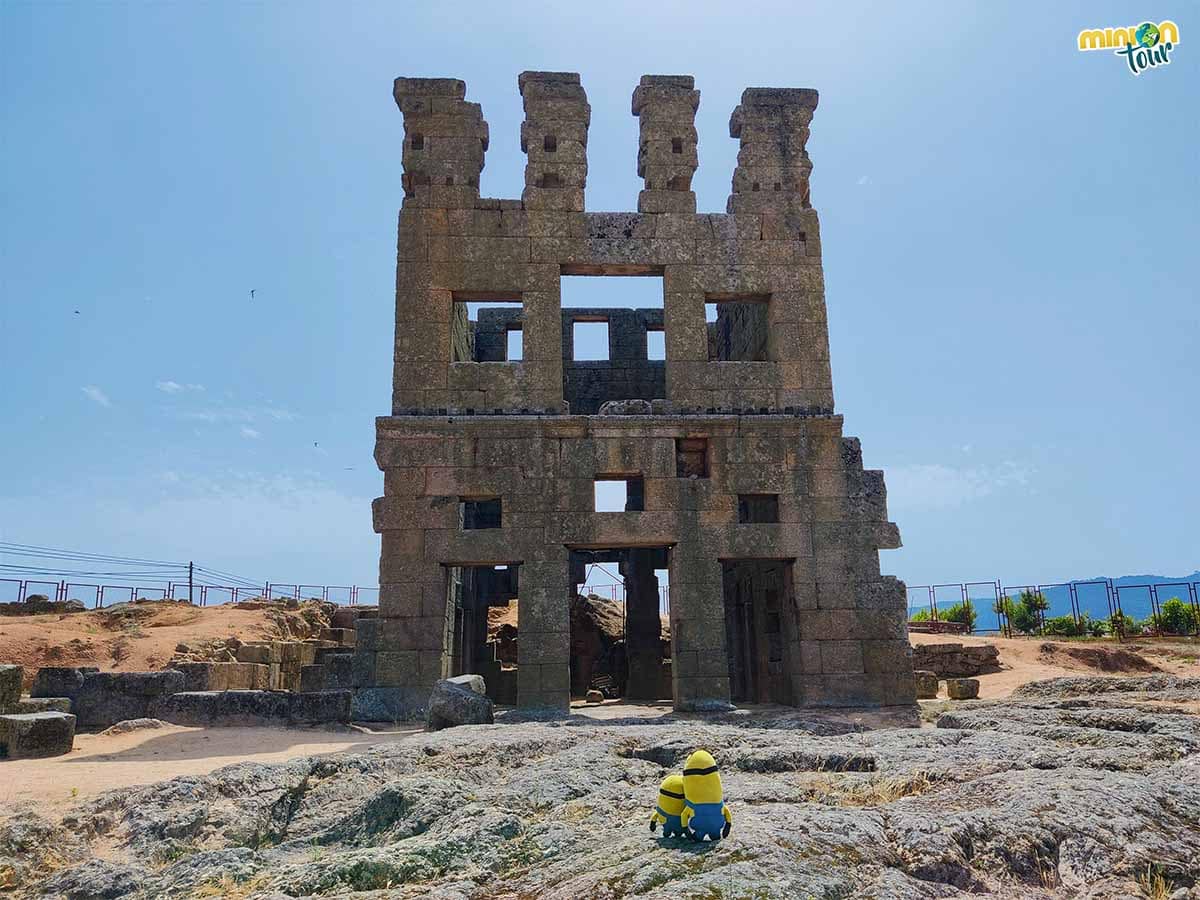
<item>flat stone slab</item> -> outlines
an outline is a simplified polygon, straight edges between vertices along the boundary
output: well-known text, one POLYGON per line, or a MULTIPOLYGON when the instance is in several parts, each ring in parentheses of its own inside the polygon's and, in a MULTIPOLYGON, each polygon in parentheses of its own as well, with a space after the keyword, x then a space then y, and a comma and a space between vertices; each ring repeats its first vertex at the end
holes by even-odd
POLYGON ((76 716, 67 713, 51 711, 0 715, 0 759, 38 758, 64 755, 72 750, 75 731, 76 716))
POLYGON ((161 700, 155 707, 157 717, 174 724, 191 725, 313 724, 339 722, 349 722, 351 710, 351 692, 346 690, 310 692, 305 694, 280 691, 226 691, 180 692, 161 700))
POLYGON ((54 712, 71 713, 71 701, 65 697, 53 698, 49 697, 39 698, 24 697, 8 712, 23 714, 42 712, 54 712))

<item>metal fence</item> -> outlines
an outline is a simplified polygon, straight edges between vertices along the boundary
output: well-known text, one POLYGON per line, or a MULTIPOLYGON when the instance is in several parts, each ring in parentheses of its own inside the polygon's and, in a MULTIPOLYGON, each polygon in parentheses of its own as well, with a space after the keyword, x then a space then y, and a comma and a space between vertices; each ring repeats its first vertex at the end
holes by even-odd
POLYGON ((1162 614, 1162 602, 1176 596, 1191 610, 1191 632, 1200 633, 1200 581, 1151 582, 1139 584, 1117 584, 1111 579, 1097 579, 1055 583, 1005 584, 998 580, 908 586, 908 613, 910 618, 916 613, 927 609, 930 621, 945 620, 946 606, 970 603, 976 609, 977 621, 990 615, 995 617, 996 629, 974 627, 975 631, 1011 631, 1001 600, 1017 601, 1023 592, 1040 594, 1047 600, 1047 608, 1038 612, 1042 629, 1048 618, 1069 615, 1078 629, 1086 616, 1085 605, 1101 608, 1098 603, 1086 604, 1089 594, 1097 601, 1102 591, 1107 620, 1125 621, 1126 609, 1140 605, 1149 612, 1148 618, 1158 627, 1162 614), (922 598, 914 603, 914 596, 922 598))
POLYGON ((378 604, 378 586, 290 584, 267 582, 260 587, 182 581, 169 581, 159 586, 149 585, 96 583, 61 579, 57 581, 0 578, 0 602, 25 602, 30 596, 41 595, 53 601, 79 600, 87 607, 99 609, 116 603, 150 599, 162 599, 189 602, 201 606, 235 603, 255 597, 302 600, 313 599, 350 606, 378 604))

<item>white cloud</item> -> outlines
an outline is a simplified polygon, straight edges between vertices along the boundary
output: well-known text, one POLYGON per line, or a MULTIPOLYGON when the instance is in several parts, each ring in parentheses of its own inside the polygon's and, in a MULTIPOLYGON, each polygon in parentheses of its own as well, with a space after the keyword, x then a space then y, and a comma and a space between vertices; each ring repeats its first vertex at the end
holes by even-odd
POLYGON ((241 426, 240 432, 243 437, 254 439, 261 437, 260 432, 248 426, 241 426))
POLYGON ((983 466, 959 468, 940 464, 921 464, 892 467, 885 470, 890 512, 919 509, 945 509, 959 506, 1005 490, 1021 488, 1027 485, 1031 471, 1009 460, 998 466, 983 466))
POLYGON ((190 383, 186 384, 181 384, 172 380, 165 380, 156 382, 155 386, 159 391, 170 394, 176 394, 187 391, 190 392, 203 392, 205 389, 203 385, 190 383))
POLYGON ((111 407, 111 402, 107 395, 98 387, 94 385, 88 385, 81 388, 82 392, 93 401, 99 405, 105 407, 111 407))
POLYGON ((858 179, 857 184, 861 186, 868 184, 870 180, 868 175, 863 175, 858 179))
POLYGON ((296 420, 299 416, 285 409, 269 407, 258 408, 240 407, 216 407, 208 409, 177 412, 178 417, 184 420, 202 422, 210 424, 223 423, 253 423, 264 420, 269 420, 279 422, 296 420))

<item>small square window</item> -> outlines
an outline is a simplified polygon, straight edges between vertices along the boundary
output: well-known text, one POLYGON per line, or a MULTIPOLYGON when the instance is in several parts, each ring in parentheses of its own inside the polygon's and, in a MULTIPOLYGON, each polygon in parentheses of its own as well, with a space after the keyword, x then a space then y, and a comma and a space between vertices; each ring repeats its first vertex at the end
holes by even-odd
POLYGON ((519 361, 523 359, 523 328, 508 328, 506 338, 506 357, 507 361, 519 361))
POLYGON ((708 478, 708 443, 706 438, 676 438, 676 461, 677 477, 684 478, 708 478))
POLYGON ((556 152, 557 148, 557 141, 555 135, 546 135, 544 138, 544 151, 548 153, 556 152))
POLYGON ((460 498, 460 519, 463 530, 471 530, 494 529, 502 527, 502 502, 500 498, 460 498))
POLYGON ((644 482, 641 476, 598 476, 594 482, 594 511, 599 512, 627 512, 644 510, 644 482))
POLYGON ((682 145, 682 138, 672 138, 672 154, 682 154, 683 150, 682 145))
POLYGON ((607 321, 575 320, 573 324, 573 359, 577 361, 597 361, 610 359, 609 330, 609 325, 607 321))
POLYGON ((738 494, 738 523, 745 524, 778 523, 779 517, 778 494, 738 494))
POLYGON ((418 150, 424 149, 424 136, 420 133, 414 133, 410 141, 411 149, 418 150))

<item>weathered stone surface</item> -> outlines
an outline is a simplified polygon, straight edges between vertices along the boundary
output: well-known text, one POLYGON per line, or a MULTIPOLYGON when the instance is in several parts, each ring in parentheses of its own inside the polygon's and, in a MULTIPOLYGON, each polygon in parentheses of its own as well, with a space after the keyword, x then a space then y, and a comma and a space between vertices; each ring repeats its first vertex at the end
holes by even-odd
POLYGON ((485 680, 481 675, 475 674, 465 674, 444 679, 449 683, 460 686, 468 689, 478 694, 485 695, 487 692, 485 680))
POLYGON ((4 712, 17 704, 20 699, 22 688, 23 668, 17 665, 0 665, 0 712, 4 712))
POLYGON ((67 698, 41 698, 23 697, 13 706, 8 711, 18 713, 53 712, 71 712, 71 701, 67 698))
POLYGON ((170 669, 156 672, 85 672, 82 685, 76 689, 72 699, 72 708, 82 729, 102 729, 122 720, 153 717, 156 702, 185 689, 185 676, 180 672, 170 669))
POLYGON ((430 693, 428 689, 404 687, 359 687, 354 690, 352 698, 352 717, 353 721, 389 723, 424 720, 426 717, 430 693))
POLYGON ((324 722, 349 722, 351 715, 351 691, 321 691, 306 693, 252 690, 242 691, 179 692, 157 703, 155 709, 158 717, 174 724, 187 725, 301 724, 324 722))
POLYGON ((999 653, 995 645, 964 645, 960 643, 946 642, 948 643, 921 643, 913 646, 913 663, 915 668, 931 671, 943 678, 971 677, 1000 670, 999 653))
POLYGON ((428 709, 427 728, 432 731, 463 725, 493 724, 494 719, 494 703, 481 691, 475 690, 471 682, 465 683, 448 680, 442 680, 436 684, 430 697, 428 709))
POLYGON ((97 667, 42 667, 37 672, 30 694, 32 698, 57 697, 66 697, 73 700, 83 684, 87 674, 99 672, 97 667))
POLYGON ((951 699, 955 700, 974 699, 978 697, 980 684, 977 678, 951 678, 946 680, 947 695, 951 699))
POLYGON ((916 692, 918 699, 932 699, 938 697, 939 685, 939 678, 935 672, 917 669, 914 673, 916 688, 916 692))
POLYGON ((0 714, 0 759, 36 758, 62 755, 70 752, 73 746, 76 717, 68 713, 58 712, 0 714))
POLYGON ((364 752, 307 758, 270 766, 242 763, 209 774, 111 792, 54 821, 9 809, 0 829, 0 864, 16 890, 57 896, 88 888, 144 896, 315 896, 360 892, 398 898, 512 896, 543 897, 864 897, 903 900, 982 896, 1011 900, 1122 900, 1143 895, 1134 881, 1152 863, 1170 884, 1167 896, 1190 897, 1200 869, 1200 785, 1194 777, 1200 753, 1200 724, 1193 713, 1200 691, 1177 684, 1170 688, 1191 707, 1146 711, 1128 700, 1154 691, 1092 688, 1083 704, 1071 685, 1048 682, 1026 700, 980 701, 941 715, 935 728, 867 728, 806 710, 781 721, 740 713, 705 722, 674 715, 619 724, 581 718, 421 734, 364 752), (730 838, 698 854, 652 836, 644 826, 661 781, 698 746, 714 748, 734 822, 730 838), (46 846, 65 849, 50 872, 40 866, 46 846))

